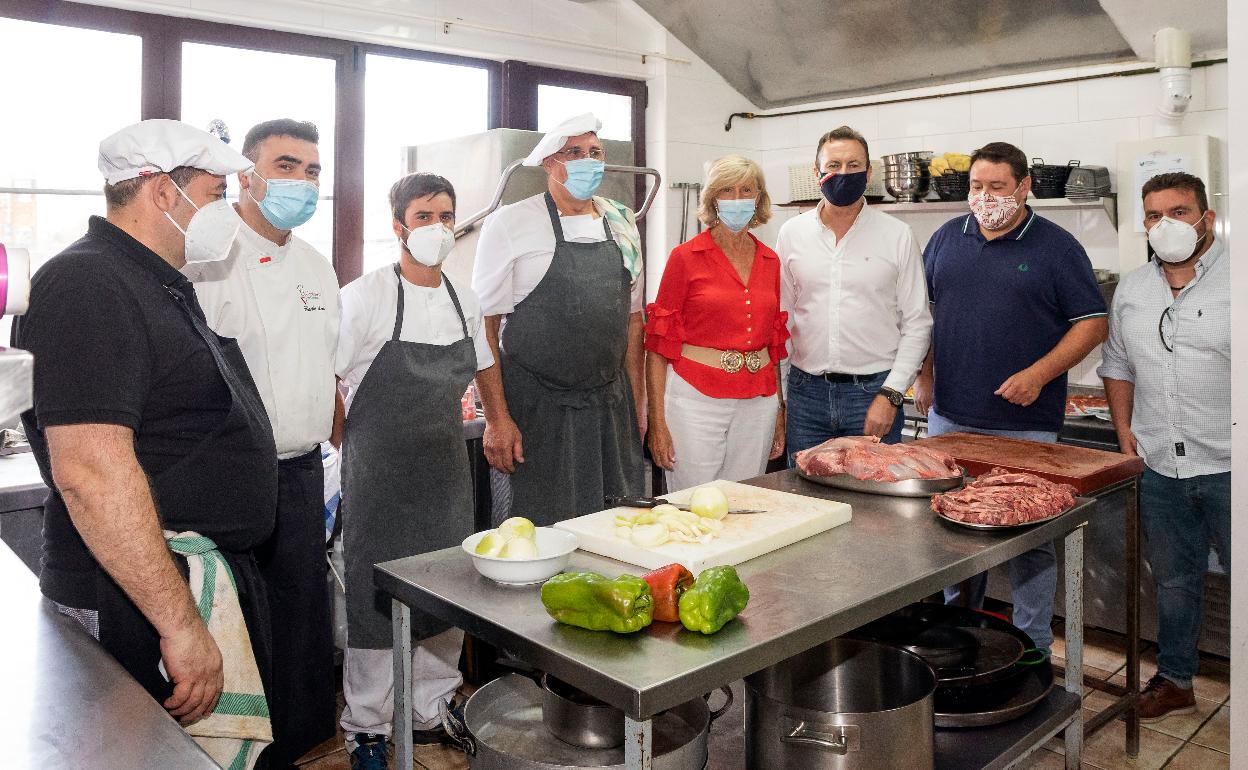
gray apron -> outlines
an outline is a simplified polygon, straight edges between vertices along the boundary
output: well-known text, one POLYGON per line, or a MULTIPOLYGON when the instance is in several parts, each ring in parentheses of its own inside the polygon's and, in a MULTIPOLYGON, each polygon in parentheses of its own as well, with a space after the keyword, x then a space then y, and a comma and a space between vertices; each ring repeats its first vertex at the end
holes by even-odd
POLYGON ((642 495, 644 488, 644 463, 631 386, 624 368, 630 312, 630 276, 604 216, 605 241, 580 243, 566 241, 552 196, 545 194, 556 242, 551 264, 541 282, 509 313, 502 331, 501 352, 504 387, 509 410, 522 435, 524 461, 511 476, 512 512, 543 526, 604 508, 604 495, 642 495))
MULTIPOLYGON (((442 279, 460 318, 465 338, 446 346, 401 341, 405 295, 396 263, 397 313, 392 338, 382 346, 355 394, 344 427, 342 461, 342 510, 349 648, 386 649, 392 646, 390 598, 374 587, 373 564, 459 545, 472 532, 473 502, 468 457, 462 430, 461 397, 476 372, 476 351, 456 293, 445 275, 442 279)), ((424 640, 451 627, 423 612, 412 610, 413 637, 424 640)))

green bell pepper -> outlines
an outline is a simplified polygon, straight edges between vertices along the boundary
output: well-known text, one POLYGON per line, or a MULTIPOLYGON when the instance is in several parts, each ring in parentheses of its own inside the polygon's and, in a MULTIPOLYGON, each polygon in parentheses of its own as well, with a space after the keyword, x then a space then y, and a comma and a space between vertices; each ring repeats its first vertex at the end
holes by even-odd
POLYGON ((707 568, 699 574, 692 587, 685 591, 679 598, 679 619, 685 628, 705 634, 712 634, 718 631, 745 608, 749 599, 749 592, 732 565, 707 568))
POLYGON ((542 602, 549 614, 559 622, 591 630, 608 630, 623 634, 635 632, 650 625, 652 621, 653 600, 649 584, 641 578, 626 574, 612 580, 600 574, 589 572, 560 573, 544 583, 540 592, 542 602))

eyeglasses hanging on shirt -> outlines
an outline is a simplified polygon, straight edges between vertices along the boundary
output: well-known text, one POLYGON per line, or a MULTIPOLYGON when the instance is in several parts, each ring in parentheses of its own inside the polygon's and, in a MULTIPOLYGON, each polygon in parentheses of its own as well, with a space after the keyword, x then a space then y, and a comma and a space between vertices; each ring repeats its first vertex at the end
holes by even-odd
POLYGON ((1170 313, 1173 309, 1173 304, 1164 309, 1159 319, 1158 326, 1158 331, 1161 342, 1164 348, 1169 352, 1173 353, 1174 349, 1167 340, 1166 335, 1166 322, 1169 318, 1171 329, 1171 337, 1173 340, 1173 332, 1174 320, 1170 313))

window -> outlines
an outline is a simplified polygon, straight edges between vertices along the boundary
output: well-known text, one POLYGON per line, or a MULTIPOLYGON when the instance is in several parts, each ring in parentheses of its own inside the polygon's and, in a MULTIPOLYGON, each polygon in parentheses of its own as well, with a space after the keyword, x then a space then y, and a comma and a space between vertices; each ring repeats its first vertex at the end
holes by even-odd
POLYGON ((593 112, 602 122, 602 130, 598 133, 601 139, 632 141, 633 98, 629 96, 598 91, 541 84, 538 88, 538 131, 546 132, 567 118, 587 112, 593 112))
POLYGON ((0 152, 0 239, 8 245, 27 249, 31 254, 32 272, 85 233, 89 215, 104 213, 103 180, 98 168, 98 145, 101 139, 140 119, 141 61, 141 37, 26 21, 0 18, 0 34, 6 60, 26 74, 19 77, 14 69, 4 79, 3 91, 7 112, 0 152))
MULTIPOLYGON (((11 70, 3 80, 4 101, 8 108, 4 121, 4 141, 0 143, 0 243, 30 251, 32 275, 44 263, 83 235, 90 215, 104 213, 103 180, 98 168, 98 141, 140 119, 141 43, 140 37, 4 18, 0 18, 0 41, 11 70), (16 76, 19 65, 25 76, 16 76)), ((0 346, 9 344, 11 317, 0 318, 0 346)))
MULTIPOLYGON (((329 259, 333 256, 333 182, 334 178, 336 63, 333 59, 195 43, 184 43, 182 51, 182 121, 206 130, 213 119, 220 119, 228 126, 231 146, 241 152, 246 132, 257 123, 277 118, 290 118, 311 121, 319 128, 319 149, 323 170, 320 180, 320 202, 313 217, 295 233, 329 259)), ((234 198, 240 193, 237 181, 230 179, 228 196, 234 198)))
MULTIPOLYGON (((370 53, 366 58, 365 81, 366 117, 365 121, 364 232, 363 273, 397 261, 398 255, 388 200, 389 188, 408 170, 406 148, 486 131, 489 127, 489 71, 485 68, 370 53)), ((417 168, 412 170, 451 173, 437 168, 417 168)), ((451 184, 465 184, 468 180, 452 179, 451 184)), ((460 216, 472 213, 459 211, 460 216)))

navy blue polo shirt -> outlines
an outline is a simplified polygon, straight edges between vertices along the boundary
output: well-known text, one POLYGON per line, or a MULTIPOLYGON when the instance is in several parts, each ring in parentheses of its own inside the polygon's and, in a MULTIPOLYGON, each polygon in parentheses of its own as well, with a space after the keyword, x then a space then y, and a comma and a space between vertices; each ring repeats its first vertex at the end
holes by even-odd
POLYGON ((924 251, 925 270, 934 321, 933 335, 935 378, 934 408, 942 417, 960 424, 988 429, 1059 431, 1064 419, 1067 381, 1065 373, 1048 383, 1030 406, 1020 407, 994 394, 1004 381, 1049 353, 1078 320, 1107 315, 1086 251, 1070 233, 1027 208, 1027 215, 1011 232, 990 241, 984 238, 972 214, 946 222, 931 238, 924 251))

